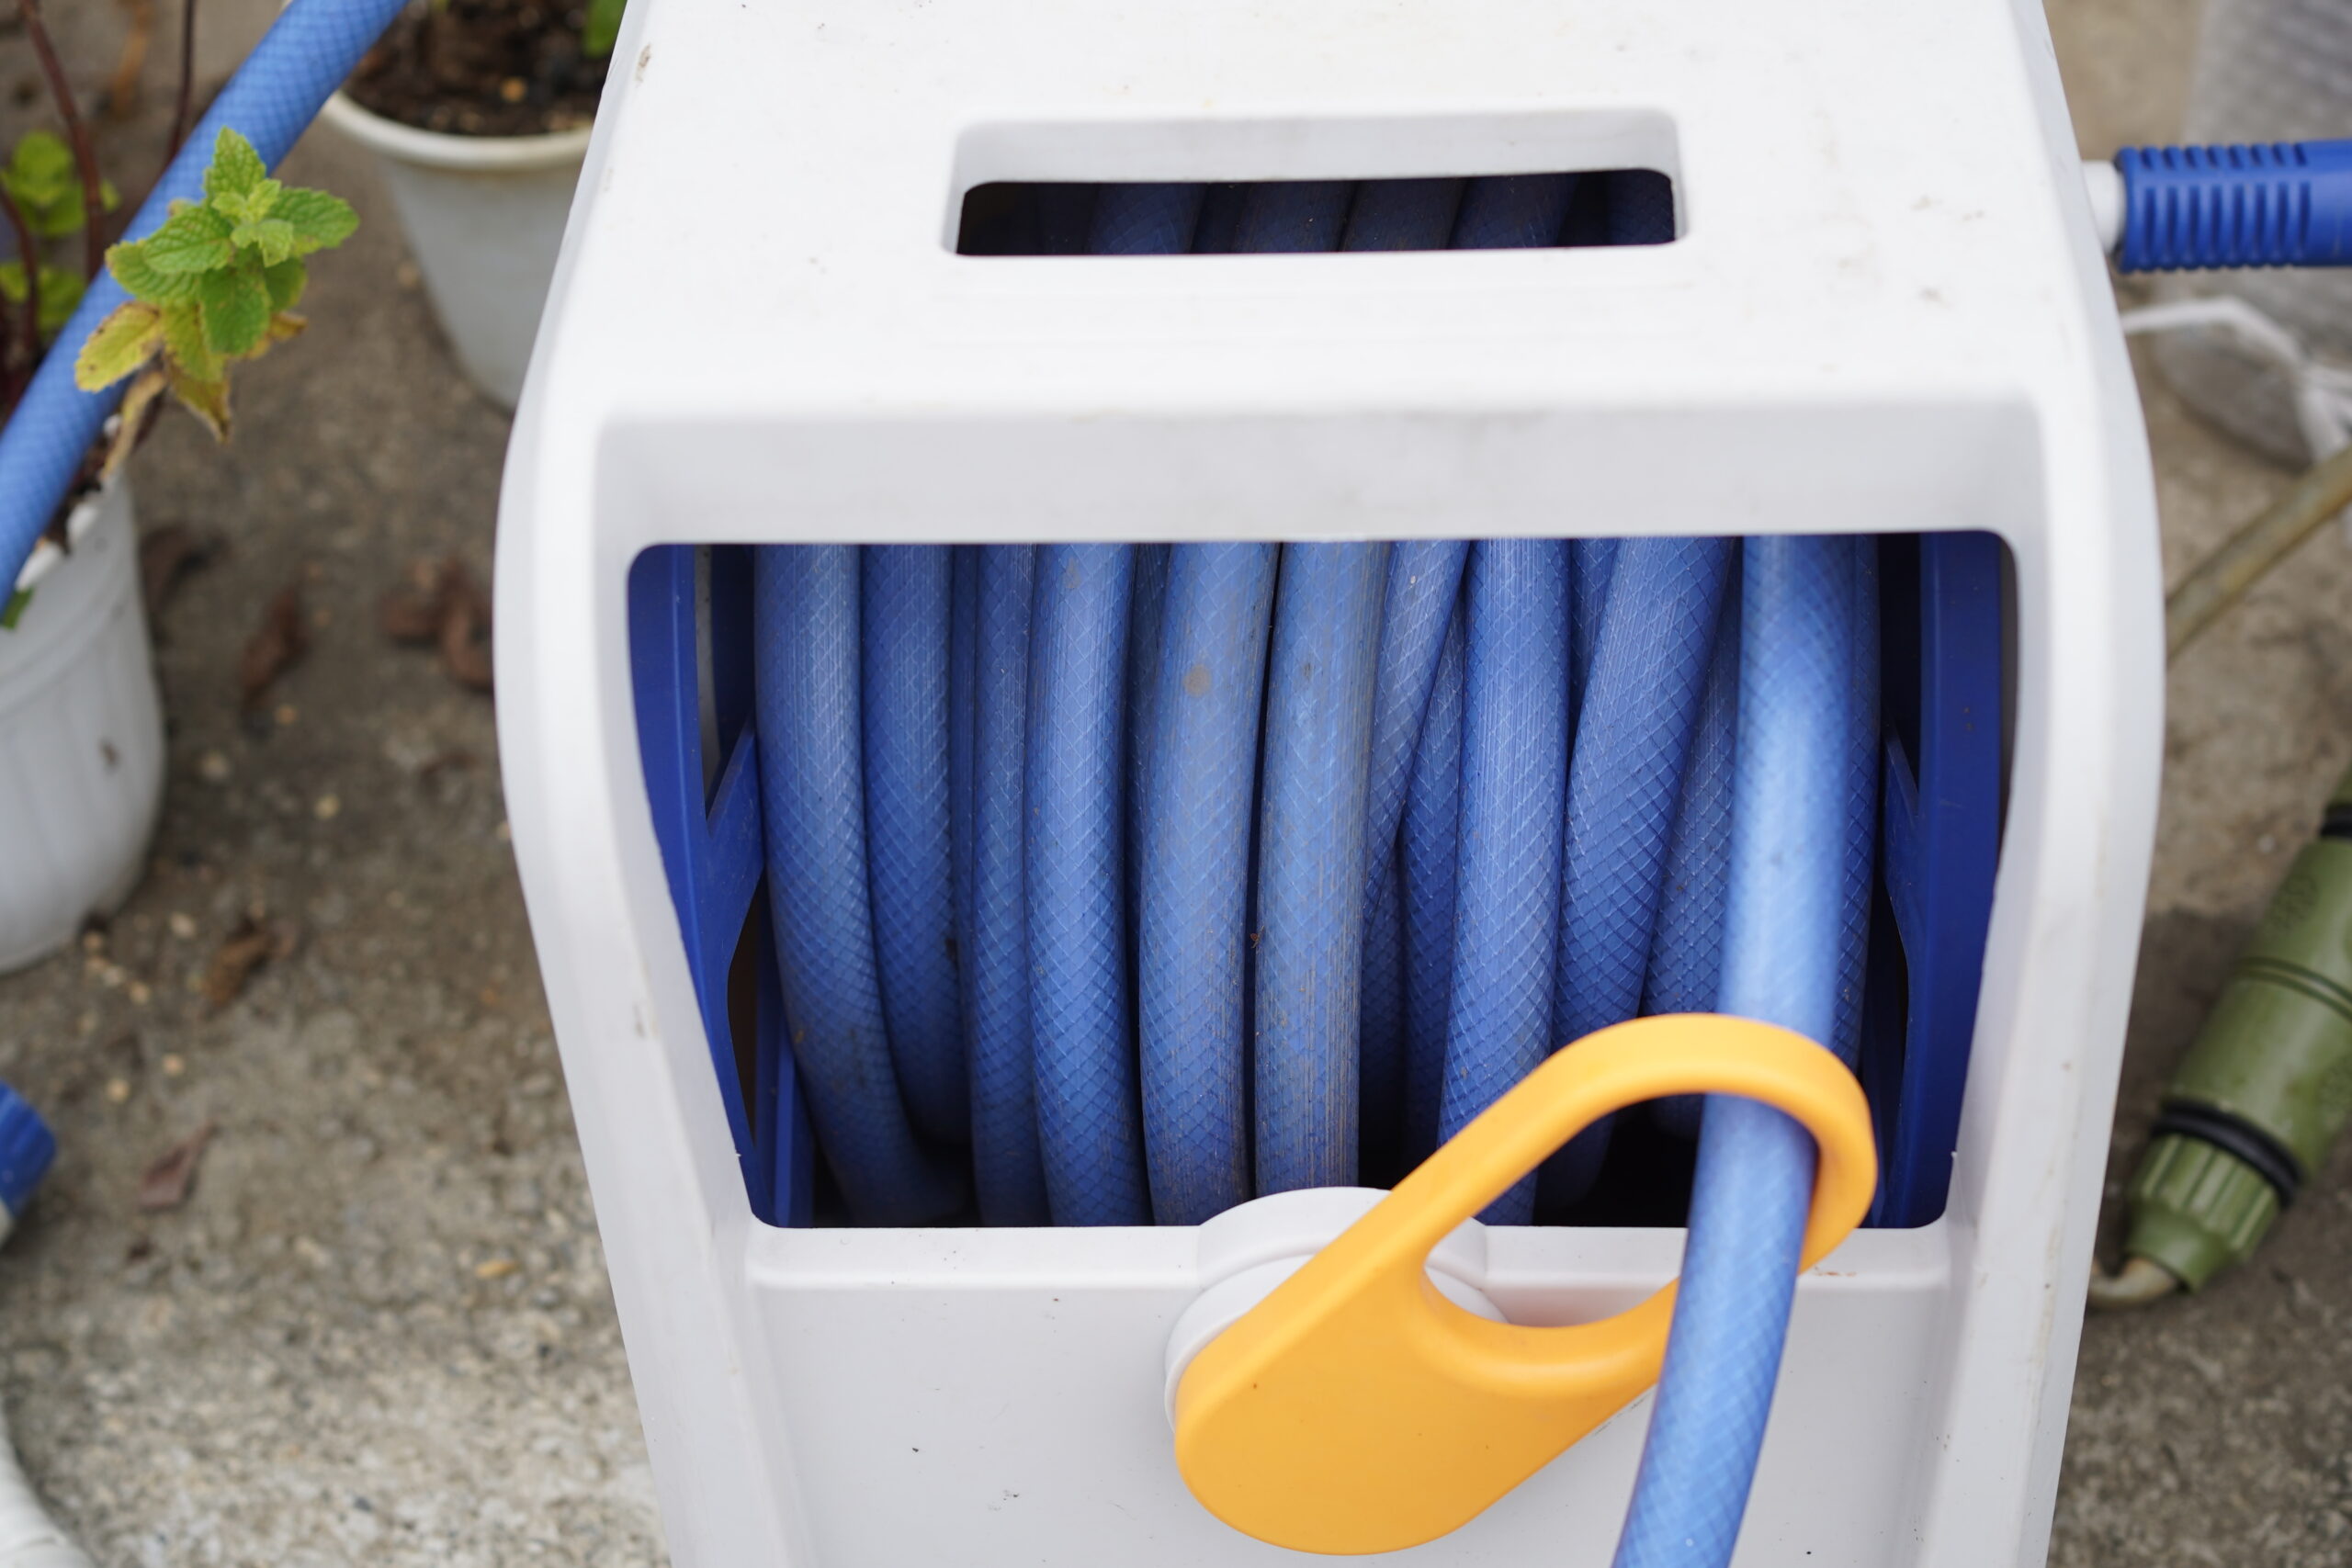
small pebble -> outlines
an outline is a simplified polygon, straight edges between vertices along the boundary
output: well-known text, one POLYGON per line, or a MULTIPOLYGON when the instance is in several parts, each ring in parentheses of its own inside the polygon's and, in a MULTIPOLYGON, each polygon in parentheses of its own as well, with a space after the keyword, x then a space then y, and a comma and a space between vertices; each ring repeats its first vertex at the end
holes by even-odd
POLYGON ((485 1280, 494 1280, 517 1272, 521 1265, 513 1258, 500 1258, 486 1260, 477 1265, 473 1271, 477 1278, 485 1280))
POLYGON ((175 911, 168 917, 168 924, 171 934, 178 940, 191 940, 196 936, 198 929, 194 919, 184 912, 175 911))
POLYGON ((499 90, 501 99, 509 104, 522 103, 527 93, 527 84, 520 77, 510 77, 501 83, 499 90))
POLYGON ((186 1062, 183 1056, 175 1053, 164 1055, 160 1060, 160 1068, 167 1077, 180 1077, 186 1071, 186 1062))
POLYGON ((340 797, 332 792, 320 796, 314 803, 312 810, 315 818, 322 822, 333 820, 339 815, 341 808, 340 797))
POLYGON ((198 765, 198 775, 209 783, 219 784, 227 781, 232 773, 232 765, 223 753, 217 750, 210 750, 204 753, 198 765))
POLYGON ((277 724, 281 727, 289 727, 296 723, 299 716, 298 710, 292 704, 279 705, 275 711, 274 717, 277 724))
POLYGON ((2278 845, 2276 838, 2269 834, 2264 834, 2257 839, 2257 846, 2258 852, 2266 855, 2273 853, 2277 851, 2278 845))
POLYGON ((104 1089, 105 1097, 109 1103, 119 1105, 125 1103, 130 1096, 131 1087, 125 1078, 115 1077, 108 1080, 104 1089))
POLYGON ((421 287, 422 277, 421 271, 413 261, 403 261, 396 267, 395 279, 397 286, 404 290, 413 290, 421 287))
POLYGON ((152 990, 149 985, 142 981, 131 980, 126 988, 126 993, 129 998, 135 1007, 146 1007, 152 999, 152 990))

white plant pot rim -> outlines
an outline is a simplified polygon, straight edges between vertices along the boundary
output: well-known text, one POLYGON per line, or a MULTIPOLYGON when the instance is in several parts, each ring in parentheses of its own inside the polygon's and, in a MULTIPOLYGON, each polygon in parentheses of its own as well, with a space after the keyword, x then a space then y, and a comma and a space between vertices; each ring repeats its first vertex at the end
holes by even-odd
MULTIPOLYGON (((74 505, 66 522, 67 548, 62 548, 45 534, 28 558, 14 585, 15 592, 30 591, 68 558, 69 550, 82 543, 97 520, 106 491, 104 487, 82 496, 74 505)), ((0 607, 5 605, 5 596, 0 596, 0 607)))
POLYGON ((452 134, 416 129, 368 111, 338 90, 324 104, 321 118, 375 152, 410 164, 458 173, 492 174, 537 171, 578 163, 583 156, 593 130, 590 127, 522 136, 481 136, 452 134))

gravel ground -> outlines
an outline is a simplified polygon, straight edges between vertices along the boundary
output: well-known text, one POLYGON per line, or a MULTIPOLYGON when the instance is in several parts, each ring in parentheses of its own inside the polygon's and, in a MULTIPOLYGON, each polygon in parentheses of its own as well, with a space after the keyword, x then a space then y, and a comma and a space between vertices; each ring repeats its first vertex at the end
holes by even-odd
MULTIPOLYGON (((368 227, 317 269, 309 337, 243 375, 237 444, 219 452, 185 420, 167 420, 136 469, 142 521, 220 534, 226 547, 171 604, 157 630, 172 729, 170 793, 151 876, 103 939, 0 984, 0 1072, 51 1113, 65 1152, 41 1201, 0 1262, 0 1385, 30 1472, 104 1564, 635 1564, 662 1559, 651 1488, 503 830, 490 705, 377 633, 374 603, 419 559, 455 554, 486 579, 503 418, 462 388, 436 338, 380 191, 361 158, 321 133, 297 152, 288 176, 351 195, 368 227), (299 581, 314 644, 253 716, 241 713, 234 665, 260 604, 299 581), (223 1010, 193 989, 219 942, 254 915, 291 945, 223 1010), (218 1127, 189 1203, 142 1215, 135 1193, 147 1163, 205 1124, 218 1127)), ((2086 1332, 2052 1562, 2070 1568, 2262 1562, 2284 1568, 2352 1562, 2352 1171, 2345 1156, 2254 1266, 2195 1298, 2086 1332)), ((2113 1175, 2125 1176, 2162 1083, 2352 746, 2352 552, 2326 536, 2174 670, 2165 805, 2113 1175)), ((2195 24, 2188 0, 2062 0, 2052 8, 2086 151, 2165 135, 2177 121, 2195 24)), ((2177 573, 2281 486, 2286 476, 2202 428, 2148 378, 2169 565, 2177 573)), ((271 9, 265 0, 207 0, 209 62, 223 68, 271 9)), ((93 80, 111 62, 116 6, 54 5, 93 80)), ((110 135, 124 170, 149 166, 154 105, 110 135)), ((25 80, 21 42, 0 37, 0 82, 25 80)))

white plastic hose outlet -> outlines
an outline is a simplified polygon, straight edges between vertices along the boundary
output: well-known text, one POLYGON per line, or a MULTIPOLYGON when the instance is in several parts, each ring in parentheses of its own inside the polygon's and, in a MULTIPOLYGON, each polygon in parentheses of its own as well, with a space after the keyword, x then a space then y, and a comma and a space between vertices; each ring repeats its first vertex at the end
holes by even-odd
MULTIPOLYGON (((1385 1190, 1351 1188, 1301 1190, 1261 1198, 1229 1210, 1198 1227, 1197 1264, 1201 1292, 1178 1318, 1167 1346, 1164 1399, 1169 1420, 1174 1426, 1177 1391, 1186 1370, 1203 1348, 1262 1301, 1320 1250, 1389 1195, 1385 1190)), ((1434 1249, 1428 1263, 1428 1278, 1442 1296, 1465 1310, 1495 1322, 1508 1321, 1485 1292, 1487 1266, 1486 1226, 1473 1218, 1457 1226, 1434 1249)))

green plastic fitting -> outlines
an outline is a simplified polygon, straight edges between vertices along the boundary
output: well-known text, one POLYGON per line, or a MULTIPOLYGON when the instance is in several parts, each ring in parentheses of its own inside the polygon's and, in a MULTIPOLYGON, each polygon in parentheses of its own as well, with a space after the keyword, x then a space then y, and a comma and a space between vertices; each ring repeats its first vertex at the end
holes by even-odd
POLYGON ((2321 1168, 2331 1144, 2352 1112, 2352 773, 2347 773, 2328 802, 2319 837, 2299 854, 2168 1089, 2150 1143, 2128 1191, 2127 1255, 2154 1263, 2190 1292, 2252 1254, 2278 1215, 2321 1168))

